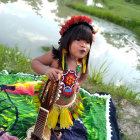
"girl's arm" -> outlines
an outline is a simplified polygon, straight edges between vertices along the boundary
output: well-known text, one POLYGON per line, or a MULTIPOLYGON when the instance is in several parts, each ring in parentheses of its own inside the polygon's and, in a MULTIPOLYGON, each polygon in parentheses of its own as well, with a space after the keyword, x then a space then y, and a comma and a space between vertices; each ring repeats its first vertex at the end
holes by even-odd
POLYGON ((47 75, 50 80, 57 81, 58 79, 58 73, 62 74, 62 71, 58 69, 58 64, 56 60, 54 60, 52 51, 50 51, 48 52, 43 55, 32 60, 31 64, 31 68, 37 73, 39 74, 43 74, 47 75))
POLYGON ((40 74, 44 74, 45 73, 44 69, 45 71, 46 66, 51 66, 51 65, 53 61, 53 56, 52 51, 50 51, 41 56, 36 58, 31 61, 31 67, 36 73, 40 74))

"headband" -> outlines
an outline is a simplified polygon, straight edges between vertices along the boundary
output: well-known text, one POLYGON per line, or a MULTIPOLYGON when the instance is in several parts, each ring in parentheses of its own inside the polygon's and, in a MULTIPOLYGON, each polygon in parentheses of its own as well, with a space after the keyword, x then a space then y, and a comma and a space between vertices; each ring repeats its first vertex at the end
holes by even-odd
POLYGON ((63 36, 64 34, 65 33, 71 28, 77 25, 83 24, 89 26, 93 34, 95 34, 97 32, 97 28, 96 30, 92 24, 92 20, 89 16, 85 16, 79 15, 78 16, 72 15, 71 19, 70 19, 67 21, 66 21, 64 25, 61 25, 60 35, 63 36))

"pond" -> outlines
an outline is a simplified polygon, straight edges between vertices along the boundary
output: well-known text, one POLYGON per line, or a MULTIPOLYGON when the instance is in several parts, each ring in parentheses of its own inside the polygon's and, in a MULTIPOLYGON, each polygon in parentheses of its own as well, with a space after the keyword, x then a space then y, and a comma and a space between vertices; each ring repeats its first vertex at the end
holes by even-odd
MULTIPOLYGON (((53 46, 57 47, 57 44, 60 37, 59 32, 60 28, 60 24, 61 24, 72 15, 78 15, 80 14, 85 15, 89 15, 69 8, 64 5, 65 0, 35 0, 37 1, 29 0, 11 0, 13 1, 5 0, 0 0, 0 44, 10 47, 18 46, 20 51, 24 52, 27 56, 36 57, 42 55, 44 52, 41 47, 44 46, 53 46)), ((103 69, 108 67, 108 72, 104 78, 104 82, 108 82, 112 80, 118 85, 126 83, 130 87, 135 91, 140 91, 140 46, 136 45, 138 42, 134 34, 130 31, 121 27, 106 21, 93 16, 91 16, 95 25, 99 30, 95 37, 95 42, 92 47, 91 51, 90 60, 90 65, 94 68, 99 69, 104 62, 106 62, 103 69)), ((93 3, 93 1, 84 0, 83 2, 87 4, 93 3)))

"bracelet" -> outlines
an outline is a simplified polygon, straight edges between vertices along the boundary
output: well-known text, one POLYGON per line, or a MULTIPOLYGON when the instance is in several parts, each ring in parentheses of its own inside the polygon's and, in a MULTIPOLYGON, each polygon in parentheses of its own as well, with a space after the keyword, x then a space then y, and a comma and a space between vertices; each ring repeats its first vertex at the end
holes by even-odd
POLYGON ((49 67, 51 66, 46 66, 44 70, 44 75, 46 75, 46 73, 47 69, 51 68, 49 67))

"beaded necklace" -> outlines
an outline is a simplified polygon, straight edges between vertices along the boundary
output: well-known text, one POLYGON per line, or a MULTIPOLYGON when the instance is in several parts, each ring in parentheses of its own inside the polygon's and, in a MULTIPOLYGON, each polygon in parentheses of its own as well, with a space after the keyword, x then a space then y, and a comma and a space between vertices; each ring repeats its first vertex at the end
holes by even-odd
POLYGON ((77 66, 76 67, 76 71, 72 70, 68 70, 68 66, 67 63, 64 71, 63 74, 61 81, 62 85, 62 88, 59 90, 61 90, 61 94, 63 98, 64 99, 69 100, 74 94, 74 86, 75 86, 77 82, 79 77, 78 75, 81 71, 82 64, 81 60, 77 59, 76 62, 77 66))

